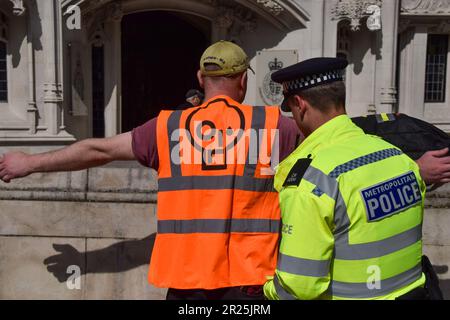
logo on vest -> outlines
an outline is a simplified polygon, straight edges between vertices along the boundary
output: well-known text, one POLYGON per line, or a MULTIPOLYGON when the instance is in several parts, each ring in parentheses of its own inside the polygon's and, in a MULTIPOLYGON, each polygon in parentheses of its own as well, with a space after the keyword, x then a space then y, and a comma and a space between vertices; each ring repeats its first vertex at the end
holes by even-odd
POLYGON ((244 165, 253 170, 259 170, 258 175, 273 177, 275 168, 279 163, 279 134, 278 129, 264 129, 265 116, 264 112, 258 111, 265 107, 255 107, 250 121, 253 126, 250 127, 243 111, 239 107, 231 105, 225 99, 217 99, 205 107, 194 109, 183 122, 182 128, 176 129, 169 133, 170 137, 170 153, 172 165, 200 165, 202 171, 224 171, 238 165, 244 165), (213 117, 213 119, 208 119, 208 107, 216 103, 223 103, 227 106, 226 113, 222 112, 224 118, 213 117))
POLYGON ((368 222, 373 222, 381 220, 403 211, 414 206, 422 201, 422 196, 420 186, 414 173, 410 172, 401 176, 381 183, 361 191, 361 195, 365 204, 368 222))

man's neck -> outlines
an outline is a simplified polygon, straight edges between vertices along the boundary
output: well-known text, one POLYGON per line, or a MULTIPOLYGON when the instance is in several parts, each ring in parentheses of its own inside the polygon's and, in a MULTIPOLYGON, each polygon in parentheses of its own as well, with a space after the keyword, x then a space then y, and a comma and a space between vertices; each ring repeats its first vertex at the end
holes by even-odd
POLYGON ((205 100, 203 101, 208 101, 218 96, 226 96, 236 101, 240 102, 239 99, 238 94, 225 90, 211 90, 213 91, 209 91, 205 92, 205 100))

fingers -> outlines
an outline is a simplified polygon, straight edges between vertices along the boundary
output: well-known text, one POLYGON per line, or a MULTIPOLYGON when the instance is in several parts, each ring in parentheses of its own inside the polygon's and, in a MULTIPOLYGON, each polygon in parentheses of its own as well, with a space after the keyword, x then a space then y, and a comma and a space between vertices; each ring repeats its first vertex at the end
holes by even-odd
POLYGON ((441 166, 436 170, 439 172, 443 175, 445 174, 449 174, 450 172, 450 164, 441 164, 441 166))
POLYGON ((9 183, 11 181, 12 177, 8 174, 7 170, 3 168, 4 169, 0 169, 0 180, 1 180, 6 183, 9 183))
POLYGON ((42 262, 46 265, 50 265, 55 264, 61 261, 63 255, 61 254, 57 255, 55 255, 47 258, 42 262))
POLYGON ((443 157, 447 155, 448 155, 449 151, 450 151, 449 148, 445 148, 445 149, 433 151, 430 152, 430 154, 436 157, 443 157))
POLYGON ((70 245, 66 244, 53 244, 53 247, 55 251, 62 253, 66 251, 72 250, 74 248, 70 245))

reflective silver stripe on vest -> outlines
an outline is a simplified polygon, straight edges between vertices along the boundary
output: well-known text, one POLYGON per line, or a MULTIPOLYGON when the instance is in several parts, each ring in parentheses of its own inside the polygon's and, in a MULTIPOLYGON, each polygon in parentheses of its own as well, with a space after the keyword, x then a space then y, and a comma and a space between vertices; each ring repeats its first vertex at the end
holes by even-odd
POLYGON ((264 192, 275 192, 273 181, 273 178, 267 179, 260 179, 251 177, 239 176, 177 176, 179 177, 167 178, 162 178, 158 180, 158 187, 160 192, 190 190, 215 190, 234 189, 247 191, 264 192))
POLYGON ((279 280, 277 275, 275 275, 274 280, 273 279, 274 283, 275 290, 280 300, 297 300, 294 296, 289 293, 280 285, 279 280))
POLYGON ((341 260, 362 260, 385 256, 408 247, 418 242, 422 239, 422 224, 409 230, 386 239, 369 243, 348 245, 348 238, 342 237, 339 241, 335 243, 335 258, 341 260))
POLYGON ((158 234, 182 234, 205 233, 219 234, 220 233, 280 233, 280 220, 260 219, 197 219, 193 220, 158 220, 158 234))
POLYGON ((321 193, 327 194, 330 198, 335 199, 338 192, 339 192, 337 180, 330 177, 318 169, 314 168, 315 167, 310 166, 305 173, 303 179, 313 184, 318 188, 315 189, 320 189, 321 193))
POLYGON ((280 254, 278 260, 278 264, 277 269, 280 271, 301 276, 318 277, 326 277, 329 273, 330 261, 302 259, 282 254, 280 254))
POLYGON ((380 297, 391 293, 407 286, 420 279, 422 275, 422 268, 421 264, 412 269, 391 278, 380 281, 380 289, 369 289, 367 283, 351 283, 335 281, 332 281, 329 292, 332 296, 344 298, 364 299, 380 297))
POLYGON ((182 112, 181 110, 175 111, 170 115, 168 120, 167 125, 169 144, 169 156, 171 168, 171 176, 173 177, 182 176, 181 166, 174 163, 172 159, 172 151, 179 143, 180 136, 179 135, 179 131, 176 130, 180 128, 180 121, 182 112), (172 133, 174 135, 172 138, 172 133))
POLYGON ((249 148, 248 153, 246 164, 244 171, 244 176, 254 177, 256 172, 258 160, 259 151, 261 148, 262 141, 259 141, 260 137, 259 136, 259 132, 265 128, 266 116, 266 107, 256 106, 252 108, 252 122, 251 126, 253 130, 257 133, 255 136, 251 135, 250 139, 256 138, 256 141, 250 141, 248 148, 249 148), (250 148, 256 149, 256 145, 259 148, 256 150, 251 150, 250 148))

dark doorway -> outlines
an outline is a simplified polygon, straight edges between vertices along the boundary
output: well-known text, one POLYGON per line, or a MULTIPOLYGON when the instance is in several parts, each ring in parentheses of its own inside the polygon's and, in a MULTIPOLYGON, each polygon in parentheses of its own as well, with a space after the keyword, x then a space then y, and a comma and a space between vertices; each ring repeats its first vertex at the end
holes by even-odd
POLYGON ((157 116, 162 109, 173 109, 184 102, 184 96, 189 89, 198 88, 196 74, 199 67, 199 61, 202 53, 209 43, 208 31, 210 27, 208 22, 196 17, 161 11, 152 11, 125 16, 122 23, 122 132, 127 132, 151 119, 157 116))

